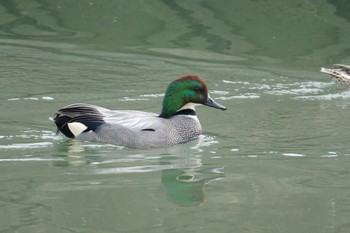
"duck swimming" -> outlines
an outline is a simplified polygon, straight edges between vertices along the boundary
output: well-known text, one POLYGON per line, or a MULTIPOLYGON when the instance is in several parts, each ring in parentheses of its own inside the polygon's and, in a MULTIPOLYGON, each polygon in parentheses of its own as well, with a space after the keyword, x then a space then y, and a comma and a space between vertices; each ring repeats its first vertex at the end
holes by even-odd
POLYGON ((195 108, 196 105, 203 105, 218 109, 225 110, 227 108, 217 103, 209 96, 207 85, 203 79, 194 75, 189 75, 177 79, 170 83, 167 89, 163 100, 162 109, 160 114, 131 110, 112 110, 93 105, 80 103, 72 104, 58 110, 53 119, 57 127, 57 132, 62 132, 66 137, 89 141, 96 141, 129 147, 140 148, 159 148, 189 141, 198 138, 202 131, 201 125, 196 115, 195 108))
POLYGON ((331 69, 321 67, 321 72, 328 74, 334 79, 338 82, 347 87, 350 87, 350 66, 341 64, 334 64, 333 67, 335 68, 331 69))

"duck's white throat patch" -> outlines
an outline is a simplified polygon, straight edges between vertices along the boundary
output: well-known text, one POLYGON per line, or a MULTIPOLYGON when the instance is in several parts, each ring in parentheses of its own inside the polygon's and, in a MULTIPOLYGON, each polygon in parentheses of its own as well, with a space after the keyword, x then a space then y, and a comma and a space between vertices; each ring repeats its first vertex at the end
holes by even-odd
POLYGON ((182 111, 180 110, 190 109, 195 110, 195 106, 197 106, 201 104, 192 103, 188 103, 186 104, 180 108, 177 112, 182 111))

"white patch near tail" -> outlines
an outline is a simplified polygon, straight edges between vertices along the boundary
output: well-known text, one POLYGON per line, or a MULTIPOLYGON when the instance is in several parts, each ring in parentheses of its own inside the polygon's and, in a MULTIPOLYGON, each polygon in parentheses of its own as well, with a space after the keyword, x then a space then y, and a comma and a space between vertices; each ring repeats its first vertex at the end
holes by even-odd
POLYGON ((86 127, 84 124, 77 122, 71 122, 73 123, 68 123, 68 127, 72 134, 76 137, 78 136, 87 129, 87 125, 86 127))

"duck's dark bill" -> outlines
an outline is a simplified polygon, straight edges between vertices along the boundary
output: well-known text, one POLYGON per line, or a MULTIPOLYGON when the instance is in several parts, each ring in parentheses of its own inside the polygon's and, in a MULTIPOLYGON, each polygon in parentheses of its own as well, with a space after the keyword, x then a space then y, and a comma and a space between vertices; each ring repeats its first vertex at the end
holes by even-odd
POLYGON ((206 102, 205 101, 204 105, 215 108, 223 110, 226 110, 227 108, 225 106, 221 105, 213 100, 212 98, 208 96, 208 98, 206 102))

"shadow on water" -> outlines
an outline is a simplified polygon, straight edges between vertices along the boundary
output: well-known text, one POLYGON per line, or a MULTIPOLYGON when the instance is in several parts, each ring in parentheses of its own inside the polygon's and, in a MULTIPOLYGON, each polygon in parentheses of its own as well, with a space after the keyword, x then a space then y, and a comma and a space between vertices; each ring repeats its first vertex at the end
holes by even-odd
MULTIPOLYGON (((168 169, 162 170, 161 175, 161 180, 166 190, 166 195, 168 200, 176 205, 184 207, 197 206, 204 204, 205 198, 205 186, 214 181, 222 179, 224 174, 223 172, 223 168, 212 168, 207 166, 206 168, 194 169, 181 170, 177 169, 168 169)), ((169 158, 163 158, 161 164, 170 164, 169 158)))
POLYGON ((214 143, 210 137, 202 138, 199 142, 188 143, 193 145, 192 149, 185 148, 181 145, 166 149, 161 149, 146 151, 140 151, 112 145, 92 144, 85 144, 74 141, 56 145, 56 151, 62 151, 62 155, 55 156, 52 162, 53 166, 65 168, 69 171, 82 168, 83 176, 94 176, 94 179, 98 179, 100 183, 103 183, 104 177, 108 176, 107 180, 114 176, 129 174, 141 175, 145 173, 160 173, 161 177, 160 180, 164 187, 167 200, 176 205, 183 207, 200 206, 204 204, 205 198, 205 186, 214 181, 221 180, 224 176, 223 167, 217 167, 213 164, 203 164, 203 155, 200 148, 204 145, 214 143), (83 168, 87 166, 86 170, 83 168))

